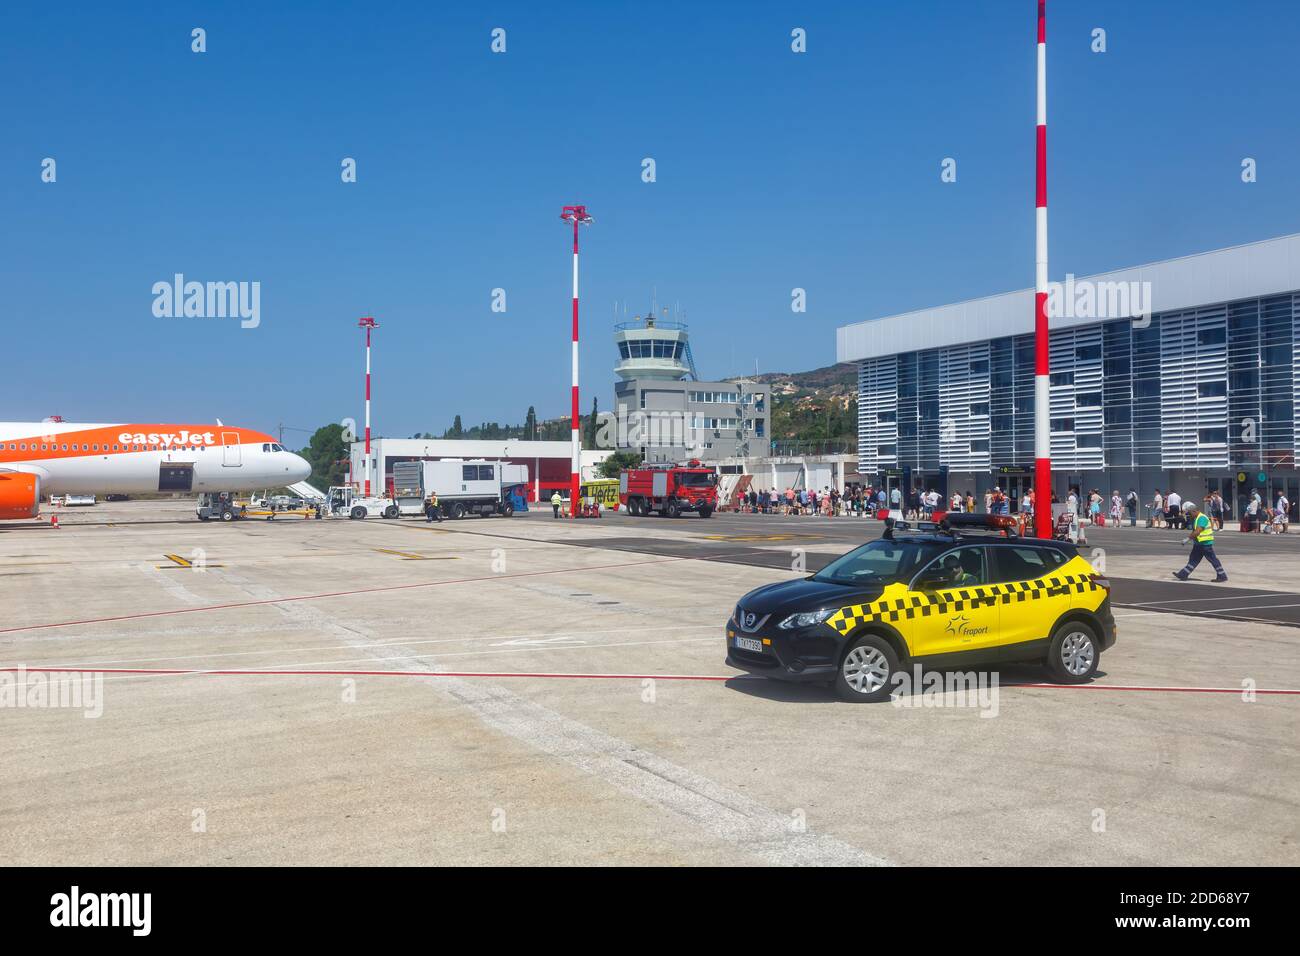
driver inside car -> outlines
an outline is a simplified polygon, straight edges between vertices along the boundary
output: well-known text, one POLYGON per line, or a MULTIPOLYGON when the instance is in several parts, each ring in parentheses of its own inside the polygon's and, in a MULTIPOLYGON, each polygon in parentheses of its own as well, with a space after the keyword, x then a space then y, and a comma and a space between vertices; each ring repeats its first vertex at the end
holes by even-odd
POLYGON ((949 587, 971 586, 979 583, 978 577, 967 571, 963 565, 961 555, 954 553, 945 557, 942 564, 949 587))

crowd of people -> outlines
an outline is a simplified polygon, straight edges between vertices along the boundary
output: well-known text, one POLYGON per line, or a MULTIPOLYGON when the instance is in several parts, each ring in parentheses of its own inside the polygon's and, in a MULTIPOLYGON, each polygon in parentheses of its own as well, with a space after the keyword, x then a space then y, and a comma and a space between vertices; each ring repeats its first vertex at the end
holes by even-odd
MULTIPOLYGON (((835 488, 809 489, 775 489, 753 488, 742 494, 740 505, 742 512, 802 516, 817 515, 830 517, 873 515, 881 509, 903 510, 907 518, 928 518, 937 512, 977 512, 977 499, 971 492, 954 493, 946 499, 933 489, 915 488, 905 496, 897 486, 890 488, 851 484, 842 492, 835 488)), ((984 495, 984 511, 993 514, 1011 514, 1017 507, 1029 515, 1033 514, 1033 491, 1026 492, 1018 506, 998 487, 984 495)))
MULTIPOLYGON (((908 519, 927 519, 937 512, 977 513, 981 503, 971 491, 954 492, 946 498, 932 488, 915 487, 905 495, 897 485, 888 488, 851 483, 843 492, 830 486, 819 489, 783 489, 752 488, 741 494, 740 510, 751 513, 827 517, 872 515, 883 509, 901 510, 908 519)), ((1070 487, 1066 502, 1066 514, 1093 524, 1137 525, 1143 505, 1135 488, 1123 495, 1115 488, 1107 498, 1095 487, 1084 497, 1078 487, 1070 487)), ((1280 490, 1271 508, 1256 488, 1252 490, 1243 515, 1242 530, 1283 533, 1287 531, 1291 502, 1280 490)), ((1146 506, 1145 526, 1188 530, 1191 502, 1172 489, 1164 493, 1158 488, 1146 506)), ((999 515, 1023 514, 1028 522, 1033 517, 1036 505, 1034 491, 1029 488, 1017 497, 996 486, 982 495, 982 513, 999 515)), ((1217 490, 1206 496, 1198 510, 1206 516, 1214 529, 1221 530, 1232 509, 1217 490)), ((1054 492, 1051 503, 1059 503, 1054 492)))
MULTIPOLYGON (((1271 507, 1257 489, 1252 489, 1244 507, 1240 527, 1244 532, 1285 533, 1289 526, 1291 503, 1284 492, 1280 491, 1271 507)), ((1188 528, 1188 513, 1192 502, 1186 501, 1173 489, 1164 494, 1157 488, 1149 506, 1148 526, 1184 529, 1188 528)), ((1231 519, 1231 506, 1217 490, 1205 497, 1199 510, 1207 517, 1215 530, 1222 530, 1225 520, 1231 519)))

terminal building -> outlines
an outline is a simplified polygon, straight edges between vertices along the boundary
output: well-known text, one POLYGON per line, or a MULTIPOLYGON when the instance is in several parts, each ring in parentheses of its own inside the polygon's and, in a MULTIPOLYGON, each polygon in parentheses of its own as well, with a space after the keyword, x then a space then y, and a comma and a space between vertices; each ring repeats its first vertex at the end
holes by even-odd
POLYGON ((616 325, 614 339, 619 352, 614 398, 617 450, 639 452, 647 462, 680 461, 694 457, 709 461, 768 454, 770 430, 770 386, 741 382, 699 382, 689 342, 688 328, 684 323, 659 320, 652 314, 642 319, 616 325))
MULTIPOLYGON (((1051 449, 1055 493, 1063 500, 1070 486, 1102 492, 1137 490, 1145 507, 1157 488, 1197 500, 1218 489, 1236 519, 1255 487, 1271 504, 1284 491, 1295 510, 1300 496, 1295 408, 1300 401, 1300 238, 1298 234, 1058 283, 1050 295, 1051 449)), ((1034 292, 1024 290, 851 324, 837 329, 837 360, 858 364, 859 475, 863 481, 975 494, 978 500, 995 485, 1016 497, 1031 484, 1034 455, 1034 292)))

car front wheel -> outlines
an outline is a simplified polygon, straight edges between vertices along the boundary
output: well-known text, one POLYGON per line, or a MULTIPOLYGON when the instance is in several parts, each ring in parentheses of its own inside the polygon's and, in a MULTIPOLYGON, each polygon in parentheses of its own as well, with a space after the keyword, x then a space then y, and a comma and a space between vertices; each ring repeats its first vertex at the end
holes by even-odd
POLYGON ((1097 638, 1093 629, 1081 621, 1072 620, 1061 623, 1055 630, 1048 650, 1047 667, 1054 681, 1065 684, 1077 684, 1086 682, 1095 676, 1099 663, 1100 653, 1097 648, 1097 638))
POLYGON ((899 666, 897 655, 887 641, 876 635, 868 634, 861 637, 851 643, 842 660, 834 682, 835 693, 844 701, 859 703, 876 702, 888 699, 893 689, 892 678, 899 666))

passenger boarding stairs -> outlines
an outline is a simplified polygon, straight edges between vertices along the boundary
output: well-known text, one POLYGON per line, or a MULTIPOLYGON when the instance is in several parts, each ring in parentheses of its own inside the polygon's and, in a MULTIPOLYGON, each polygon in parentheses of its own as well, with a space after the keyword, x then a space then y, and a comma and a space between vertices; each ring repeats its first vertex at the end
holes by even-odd
POLYGON ((327 496, 317 489, 307 481, 302 481, 288 486, 288 490, 299 497, 309 502, 324 502, 327 496))

